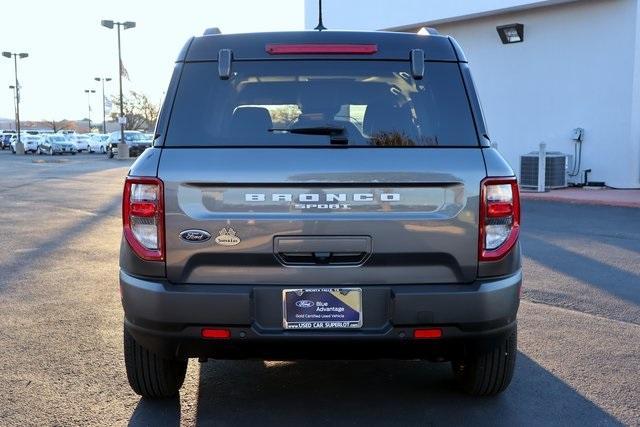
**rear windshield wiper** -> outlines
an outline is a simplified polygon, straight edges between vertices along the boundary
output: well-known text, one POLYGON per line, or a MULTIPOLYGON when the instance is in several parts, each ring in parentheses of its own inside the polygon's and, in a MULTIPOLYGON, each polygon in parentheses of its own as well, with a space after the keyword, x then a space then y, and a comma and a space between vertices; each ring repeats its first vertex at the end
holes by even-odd
POLYGON ((279 128, 272 128, 267 130, 270 132, 286 132, 291 134, 312 135, 325 135, 330 136, 330 142, 333 144, 348 144, 348 139, 344 135, 346 128, 334 126, 317 126, 315 127, 279 128))

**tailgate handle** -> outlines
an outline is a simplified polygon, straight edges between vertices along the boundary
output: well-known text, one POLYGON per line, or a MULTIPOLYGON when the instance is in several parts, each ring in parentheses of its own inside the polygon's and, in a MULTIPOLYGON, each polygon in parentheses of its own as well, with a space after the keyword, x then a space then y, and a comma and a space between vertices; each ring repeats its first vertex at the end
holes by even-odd
POLYGON ((358 265, 363 263, 367 259, 371 252, 371 238, 368 236, 361 236, 349 237, 338 236, 334 237, 276 237, 274 240, 274 253, 283 265, 310 265, 319 264, 358 265))

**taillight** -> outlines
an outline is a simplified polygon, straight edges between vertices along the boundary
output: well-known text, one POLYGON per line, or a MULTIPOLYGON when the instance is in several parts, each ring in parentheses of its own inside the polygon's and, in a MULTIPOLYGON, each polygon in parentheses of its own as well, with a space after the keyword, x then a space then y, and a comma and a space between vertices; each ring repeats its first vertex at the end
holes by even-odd
POLYGON ((505 256, 518 240, 520 224, 520 208, 518 184, 516 178, 487 178, 481 182, 479 231, 479 261, 495 261, 505 256))
POLYGON ((373 54, 377 53, 378 49, 377 45, 373 44, 267 44, 265 47, 266 52, 272 55, 287 54, 373 54))
POLYGON ((124 235, 129 245, 140 258, 147 260, 164 261, 164 209, 163 204, 164 194, 162 181, 157 178, 149 177, 127 177, 124 185, 122 214, 124 235))

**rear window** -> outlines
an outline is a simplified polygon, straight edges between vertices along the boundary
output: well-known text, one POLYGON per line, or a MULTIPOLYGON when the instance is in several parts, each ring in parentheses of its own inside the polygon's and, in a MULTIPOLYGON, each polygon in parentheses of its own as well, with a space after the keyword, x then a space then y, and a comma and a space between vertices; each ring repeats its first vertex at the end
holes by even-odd
POLYGON ((219 79, 217 62, 186 63, 184 67, 171 115, 165 146, 290 146, 329 145, 330 136, 288 131, 320 128, 336 130, 349 146, 390 147, 478 146, 478 139, 457 63, 426 63, 425 78, 415 81, 410 73, 409 61, 237 61, 233 63, 233 72, 230 80, 219 79))

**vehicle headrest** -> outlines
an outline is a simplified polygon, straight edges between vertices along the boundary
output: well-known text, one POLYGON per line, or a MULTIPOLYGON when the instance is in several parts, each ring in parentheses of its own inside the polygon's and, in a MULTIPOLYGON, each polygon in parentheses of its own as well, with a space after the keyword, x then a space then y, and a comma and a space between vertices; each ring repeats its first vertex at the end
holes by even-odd
POLYGON ((231 133, 234 135, 243 135, 263 133, 266 134, 268 130, 274 126, 269 112, 265 107, 245 106, 241 107, 237 107, 234 111, 231 124, 231 133))

